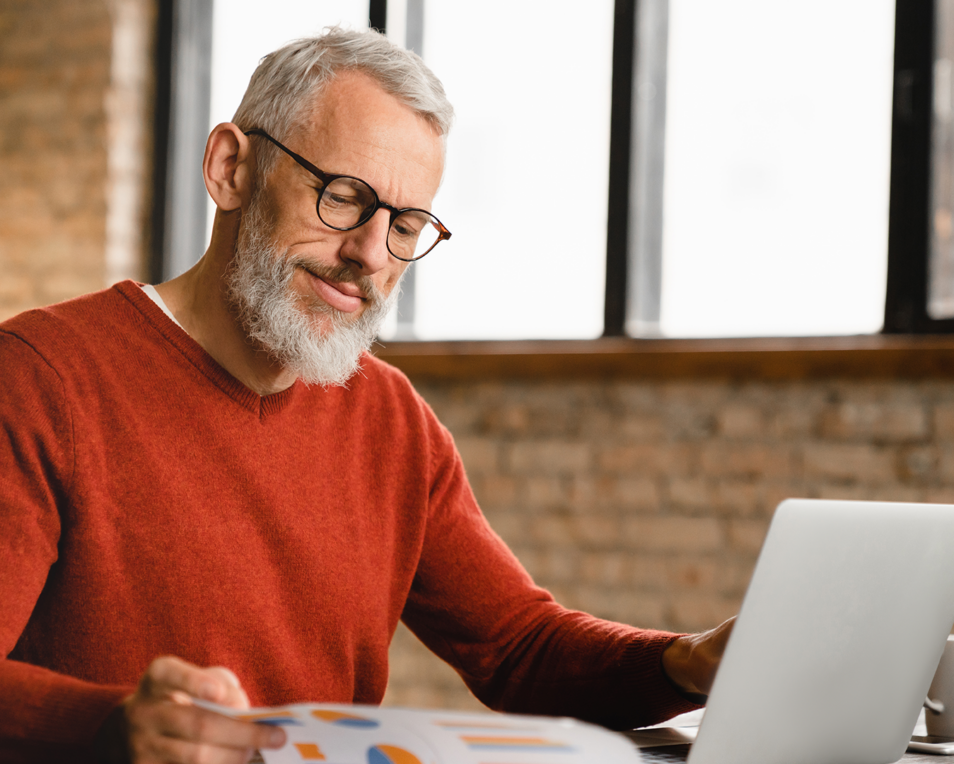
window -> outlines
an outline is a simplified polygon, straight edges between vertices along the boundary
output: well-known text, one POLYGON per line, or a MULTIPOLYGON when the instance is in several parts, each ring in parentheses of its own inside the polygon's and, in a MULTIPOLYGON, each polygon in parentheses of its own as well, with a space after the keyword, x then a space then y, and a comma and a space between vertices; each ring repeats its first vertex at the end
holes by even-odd
POLYGON ((659 181, 633 200, 636 231, 661 225, 661 237, 655 241, 639 238, 631 250, 634 284, 657 275, 651 297, 655 315, 631 298, 627 326, 630 333, 682 337, 708 336, 857 334, 879 331, 883 321, 887 258, 894 0, 823 0, 800 3, 766 3, 761 0, 641 0, 637 22, 636 145, 634 171, 638 176, 656 161, 659 181), (651 156, 637 138, 655 130, 663 133, 649 145, 659 156, 651 156), (662 265, 654 274, 640 271, 639 263, 656 260, 662 265), (652 120, 638 121, 641 111, 664 111, 652 120), (665 76, 652 78, 646 69, 665 67, 665 76), (661 67, 650 58, 666 56, 661 67))
POLYGON ((928 313, 932 319, 954 319, 954 75, 954 2, 950 0, 938 0, 934 68, 933 128, 932 141, 933 159, 931 173, 931 220, 928 313))
MULTIPOLYGON (((945 46, 936 44, 936 38, 942 39, 949 33, 950 15, 939 0, 907 0, 897 6, 896 18, 891 166, 891 188, 888 273, 884 332, 954 332, 954 320, 931 315, 928 311, 929 293, 943 294, 945 277, 942 269, 929 273, 930 235, 936 222, 944 219, 942 207, 931 212, 931 178, 940 181, 945 171, 945 152, 932 152, 932 137, 939 138, 934 121, 935 103, 943 104, 943 93, 934 89, 937 50, 943 63, 945 46)), ((942 196, 935 194, 935 202, 943 206, 942 196)))
MULTIPOLYGON (((432 208, 454 233, 454 238, 414 266, 415 292, 413 335, 420 339, 596 338, 602 333, 605 268, 613 6, 608 2, 581 4, 575 0, 515 3, 508 0, 484 0, 478 14, 470 3, 423 2, 423 57, 441 79, 458 116, 449 139, 445 179, 432 208)), ((402 4, 392 0, 388 3, 389 29, 402 4)))
POLYGON ((188 266, 163 253, 188 251, 193 260, 204 250, 206 223, 190 248, 169 233, 186 205, 175 181, 184 174, 182 114, 202 123, 200 146, 210 124, 229 118, 259 57, 280 44, 333 23, 364 27, 370 15, 396 41, 417 49, 442 79, 459 114, 449 145, 445 180, 433 207, 456 237, 415 266, 388 336, 421 339, 590 338, 605 335, 692 337, 843 334, 954 330, 954 195, 951 103, 954 99, 954 0, 925 0, 819 0, 795 5, 746 0, 605 0, 587 5, 565 0, 482 3, 477 14, 471 4, 426 0, 273 1, 266 16, 238 1, 212 16, 210 0, 178 0, 161 6, 167 106, 157 109, 158 163, 170 177, 157 179, 165 223, 155 249, 166 278, 188 266), (209 88, 193 87, 183 106, 182 71, 201 83, 203 28, 209 88), (204 96, 210 119, 196 120, 196 107, 204 96))

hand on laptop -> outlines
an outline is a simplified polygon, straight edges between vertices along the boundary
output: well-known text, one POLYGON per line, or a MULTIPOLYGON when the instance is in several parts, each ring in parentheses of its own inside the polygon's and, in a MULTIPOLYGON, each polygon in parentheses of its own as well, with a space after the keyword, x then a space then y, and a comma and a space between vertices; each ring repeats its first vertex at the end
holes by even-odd
POLYGON ((734 616, 713 629, 697 634, 686 635, 678 638, 664 651, 662 658, 663 667, 670 680, 681 690, 688 695, 708 696, 735 620, 734 616))

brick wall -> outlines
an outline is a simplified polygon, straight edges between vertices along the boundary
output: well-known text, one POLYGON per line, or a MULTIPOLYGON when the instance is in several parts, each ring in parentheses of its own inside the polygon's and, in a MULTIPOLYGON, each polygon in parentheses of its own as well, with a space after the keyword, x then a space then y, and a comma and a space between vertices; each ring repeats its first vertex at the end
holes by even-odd
MULTIPOLYGON (((113 63, 123 63, 115 72, 124 72, 137 61, 149 60, 151 1, 139 0, 0 0, 0 257, 0 320, 27 309, 105 287, 109 279, 136 275, 143 270, 145 257, 142 195, 147 184, 146 135, 141 129, 133 141, 125 140, 136 154, 138 172, 131 186, 111 153, 110 135, 129 131, 129 124, 147 125, 149 120, 145 98, 129 109, 129 99, 107 114, 107 98, 116 88, 113 63), (122 16, 123 6, 139 5, 140 36, 121 62, 113 54, 114 24, 118 21, 129 28, 129 12, 122 16), (111 216, 113 230, 122 234, 127 253, 113 255, 124 264, 107 274, 107 218, 111 216), (113 181, 125 177, 127 192, 113 198, 112 210, 108 203, 113 181)), ((132 92, 144 93, 150 73, 141 65, 132 92)))
MULTIPOLYGON (((700 381, 648 383, 424 383, 418 387, 456 438, 476 494, 488 518, 534 576, 565 605, 638 626, 700 631, 737 612, 774 508, 785 496, 954 502, 954 386, 941 382, 910 383, 834 381, 752 384, 700 381)), ((392 646, 392 674, 387 703, 470 708, 477 704, 453 672, 432 656, 404 629, 392 646)))

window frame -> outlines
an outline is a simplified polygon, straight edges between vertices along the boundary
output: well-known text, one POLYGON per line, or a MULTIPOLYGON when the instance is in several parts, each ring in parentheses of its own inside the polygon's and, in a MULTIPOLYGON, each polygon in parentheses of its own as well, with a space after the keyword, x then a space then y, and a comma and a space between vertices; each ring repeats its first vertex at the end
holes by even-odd
POLYGON ((208 135, 211 90, 212 0, 171 0, 158 4, 156 23, 155 66, 153 197, 147 273, 153 283, 170 279, 185 271, 193 264, 190 253, 203 253, 206 247, 206 191, 200 169, 208 135))
POLYGON ((929 278, 931 213, 930 205, 931 161, 936 8, 935 0, 898 0, 896 10, 888 251, 888 267, 883 334, 933 334, 954 332, 954 319, 933 319, 927 311, 929 278))
MULTIPOLYGON (((935 45, 935 0, 900 0, 896 3, 887 279, 883 334, 926 334, 954 332, 954 319, 932 319, 927 312, 930 233, 931 136, 935 45)), ((615 0, 610 173, 604 337, 625 337, 627 301, 632 288, 631 259, 628 249, 631 214, 631 136, 638 104, 633 98, 633 89, 639 0, 615 0)))
MULTIPOLYGON (((930 232, 931 141, 935 42, 935 0, 897 0, 896 7, 887 280, 884 322, 880 335, 915 334, 954 334, 954 319, 933 319, 927 312, 930 232)), ((603 340, 387 342, 389 349, 378 354, 393 358, 432 358, 438 355, 462 356, 472 353, 482 357, 489 353, 550 355, 557 346, 571 353, 610 352, 641 353, 661 342, 670 349, 681 343, 695 352, 708 346, 716 352, 729 352, 731 348, 770 347, 801 351, 807 348, 860 348, 867 352, 881 347, 870 339, 880 334, 825 338, 805 346, 801 340, 762 338, 753 344, 747 340, 630 339, 625 332, 628 296, 633 288, 630 267, 632 133, 638 104, 633 97, 639 0, 614 0, 609 188, 603 340)), ((180 131, 173 135, 176 91, 176 57, 190 50, 211 48, 211 23, 197 33, 177 19, 196 13, 211 15, 212 0, 174 0, 162 4, 157 22, 154 198, 149 275, 155 282, 172 275, 171 251, 177 212, 173 206, 176 161, 182 152, 204 147, 206 124, 193 119, 190 128, 195 146, 187 147, 180 131)), ((369 0, 369 26, 383 32, 386 28, 387 0, 369 0)), ((193 93, 209 93, 211 70, 199 71, 193 93)))

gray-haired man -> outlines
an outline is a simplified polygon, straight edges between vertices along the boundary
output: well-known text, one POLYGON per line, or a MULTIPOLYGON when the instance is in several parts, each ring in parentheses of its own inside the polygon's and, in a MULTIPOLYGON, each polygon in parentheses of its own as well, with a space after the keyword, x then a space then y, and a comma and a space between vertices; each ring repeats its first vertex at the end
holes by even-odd
POLYGON ((443 172, 444 140, 453 114, 439 83, 421 62, 376 34, 335 31, 291 44, 263 60, 232 123, 217 125, 208 140, 202 173, 217 208, 210 247, 192 270, 153 289, 128 282, 101 293, 17 317, 0 326, 3 384, 0 507, 0 595, 11 618, 0 629, 9 658, 0 664, 0 735, 27 758, 97 751, 115 761, 244 761, 255 748, 281 745, 283 732, 214 715, 190 703, 198 697, 236 706, 310 701, 379 702, 386 686, 388 645, 399 618, 459 672, 478 697, 496 709, 580 716, 617 727, 650 723, 691 707, 710 685, 730 626, 690 637, 636 629, 564 609, 534 583, 480 515, 450 436, 400 373, 365 354, 409 264, 451 235, 430 209, 443 172))

